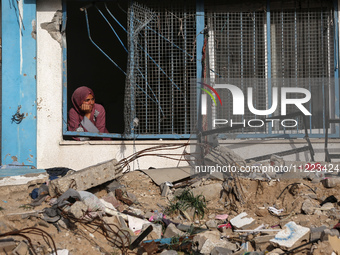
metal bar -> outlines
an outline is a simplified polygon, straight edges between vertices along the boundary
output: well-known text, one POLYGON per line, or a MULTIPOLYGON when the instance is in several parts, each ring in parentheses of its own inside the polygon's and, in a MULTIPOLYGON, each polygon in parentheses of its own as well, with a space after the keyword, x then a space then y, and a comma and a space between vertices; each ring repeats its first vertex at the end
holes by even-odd
MULTIPOLYGON (((135 40, 134 27, 134 20, 133 22, 134 16, 134 12, 133 8, 130 8, 130 17, 129 38, 130 42, 129 51, 130 52, 129 57, 130 62, 129 65, 130 72, 128 78, 130 82, 130 104, 131 108, 130 125, 131 134, 133 137, 135 133, 134 126, 134 121, 133 121, 136 116, 135 113, 135 83, 136 83, 134 75, 134 67, 135 69, 134 62, 134 54, 136 54, 135 49, 135 45, 134 38, 135 40)), ((132 7, 134 2, 134 0, 130 0, 130 7, 132 7)))
MULTIPOLYGON (((334 16, 335 32, 334 36, 335 40, 335 46, 334 63, 335 67, 334 67, 335 87, 334 93, 335 95, 335 118, 339 118, 339 110, 340 112, 339 105, 339 38, 338 40, 339 32, 339 26, 338 21, 339 23, 338 14, 338 1, 334 0, 334 16)), ((337 125, 335 134, 339 137, 340 135, 339 125, 337 125)))
MULTIPOLYGON (((148 51, 148 43, 147 36, 148 30, 145 29, 144 31, 145 35, 144 41, 145 47, 144 59, 145 63, 145 78, 146 84, 145 88, 146 92, 146 95, 148 95, 147 91, 148 87, 148 65, 147 56, 146 52, 148 51)), ((145 127, 147 131, 148 129, 148 109, 148 101, 146 96, 145 98, 145 105, 146 103, 145 112, 145 127)), ((159 111, 158 116, 160 116, 160 112, 159 111)), ((153 92, 151 89, 151 88, 149 89, 153 92)))
MULTIPOLYGON (((200 82, 202 78, 202 51, 204 43, 204 37, 203 33, 205 25, 204 16, 204 0, 196 0, 196 53, 197 57, 196 64, 197 62, 196 77, 197 83, 196 84, 196 88, 201 87, 201 86, 198 82, 200 82)), ((198 132, 202 132, 202 118, 200 108, 201 110, 201 89, 197 89, 197 126, 198 132)))
MULTIPOLYGON (((272 105, 272 92, 271 73, 271 64, 272 66, 271 59, 271 32, 270 9, 270 0, 267 0, 266 20, 267 34, 267 78, 268 84, 267 82, 268 96, 268 106, 271 105, 272 105)), ((268 127, 268 133, 269 135, 272 134, 272 127, 270 124, 268 127)), ((271 116, 270 114, 269 117, 271 116)))
MULTIPOLYGON (((174 109, 175 105, 174 98, 174 89, 172 85, 171 90, 171 132, 174 133, 174 109)), ((172 46, 171 51, 171 80, 174 80, 174 51, 172 46)), ((173 28, 174 26, 174 15, 171 15, 171 27, 173 28)), ((171 41, 174 41, 173 29, 172 28, 171 31, 171 41)))
MULTIPOLYGON (((190 133, 190 130, 188 130, 188 116, 190 116, 187 111, 188 111, 187 102, 188 92, 187 88, 188 90, 187 76, 188 78, 187 69, 187 63, 188 59, 186 54, 184 56, 184 83, 183 81, 184 89, 184 133, 190 133)), ((184 51, 186 52, 187 50, 187 24, 186 19, 185 17, 183 21, 184 33, 184 51)), ((187 15, 186 8, 186 4, 185 6, 184 13, 184 17, 188 16, 187 15)))

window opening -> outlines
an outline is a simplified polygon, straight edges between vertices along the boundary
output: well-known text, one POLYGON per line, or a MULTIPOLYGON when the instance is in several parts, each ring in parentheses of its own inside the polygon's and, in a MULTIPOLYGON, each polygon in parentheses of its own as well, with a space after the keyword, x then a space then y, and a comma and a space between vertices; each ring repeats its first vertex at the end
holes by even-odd
MULTIPOLYGON (((70 1, 66 3, 67 17, 67 92, 71 95, 76 87, 83 85, 93 88, 97 100, 106 108, 107 129, 112 133, 119 133, 126 138, 184 138, 190 136, 190 95, 197 92, 189 87, 190 80, 196 76, 195 42, 195 0, 190 1, 172 1, 163 3, 159 1, 148 1, 134 2, 131 6, 118 4, 114 2, 74 2, 70 1)), ((67 131, 63 134, 75 135, 67 131)), ((67 104, 70 107, 70 95, 67 104)))

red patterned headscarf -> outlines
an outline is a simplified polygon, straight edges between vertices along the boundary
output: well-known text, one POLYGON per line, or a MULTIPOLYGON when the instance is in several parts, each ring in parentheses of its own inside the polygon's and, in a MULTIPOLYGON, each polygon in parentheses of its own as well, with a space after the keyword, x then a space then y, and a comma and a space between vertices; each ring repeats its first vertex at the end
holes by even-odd
POLYGON ((92 89, 89 88, 85 86, 84 86, 77 88, 74 92, 71 99, 74 108, 79 114, 81 113, 81 109, 80 108, 82 104, 89 94, 91 94, 94 98, 94 94, 92 90, 92 89))

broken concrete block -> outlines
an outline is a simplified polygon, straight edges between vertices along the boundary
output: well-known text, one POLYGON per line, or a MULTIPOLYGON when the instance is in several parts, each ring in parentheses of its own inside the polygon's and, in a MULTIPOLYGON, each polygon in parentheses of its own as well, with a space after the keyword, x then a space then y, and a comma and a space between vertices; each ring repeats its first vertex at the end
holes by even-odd
POLYGON ((330 210, 327 214, 329 218, 334 220, 337 219, 335 220, 340 220, 340 212, 336 210, 330 210))
POLYGON ((328 202, 329 203, 326 203, 321 206, 321 210, 330 210, 334 208, 334 205, 332 203, 328 202))
POLYGON ((17 246, 14 240, 14 239, 11 238, 6 240, 1 240, 0 245, 0 253, 4 252, 6 254, 10 254, 13 249, 17 246))
POLYGON ((219 241, 220 239, 221 234, 218 232, 214 231, 210 231, 208 232, 200 233, 195 236, 194 235, 193 241, 194 243, 198 243, 198 250, 201 250, 205 241, 208 239, 213 240, 215 243, 219 241))
POLYGON ((270 240, 276 237, 274 236, 276 235, 260 235, 262 236, 258 236, 253 239, 253 242, 254 240, 256 250, 262 250, 268 246, 270 244, 270 240), (264 247, 265 245, 266 247, 264 247))
POLYGON ((215 246, 215 242, 213 242, 209 239, 206 239, 200 250, 200 253, 203 254, 210 254, 212 250, 213 250, 215 246))
POLYGON ((161 192, 161 196, 163 197, 167 197, 171 191, 170 190, 170 184, 167 182, 165 182, 160 185, 161 192))
POLYGON ((151 224, 144 224, 142 227, 142 231, 140 232, 142 232, 150 225, 154 226, 153 227, 153 229, 147 236, 144 240, 154 240, 161 239, 162 237, 162 225, 158 224, 153 224, 149 223, 151 224))
POLYGON ((229 251, 233 251, 236 250, 236 245, 230 242, 223 240, 218 240, 217 242, 210 239, 206 239, 206 240, 203 244, 201 250, 200 248, 200 253, 203 254, 211 254, 213 249, 217 247, 222 248, 223 248, 229 251))
POLYGON ((59 192, 62 194, 67 191, 70 187, 74 187, 76 190, 81 191, 88 190, 88 189, 99 185, 109 181, 116 178, 117 176, 118 167, 116 166, 117 162, 115 159, 109 161, 85 168, 81 170, 74 172, 74 173, 51 181, 49 185, 49 193, 51 197, 57 196, 59 192))
POLYGON ((12 254, 17 255, 24 255, 29 254, 29 247, 27 243, 23 241, 21 241, 17 247, 12 251, 12 254))
POLYGON ((308 228, 297 225, 295 222, 291 221, 292 222, 289 222, 285 225, 283 230, 277 233, 274 238, 270 240, 273 244, 276 244, 280 246, 280 248, 288 249, 293 247, 293 246, 297 244, 298 245, 303 240, 309 240, 309 235, 310 229, 308 228))
POLYGON ((226 248, 218 247, 214 247, 212 251, 211 250, 211 255, 229 255, 233 254, 233 251, 226 248))
POLYGON ((320 226, 322 227, 311 228, 310 231, 311 231, 310 234, 310 241, 321 238, 321 235, 324 230, 328 228, 325 226, 320 226))
POLYGON ((335 236, 339 237, 340 235, 339 236, 339 231, 336 229, 325 229, 321 234, 320 239, 321 237, 321 241, 328 241, 330 235, 331 236, 335 236))
POLYGON ((230 221, 231 225, 238 229, 245 229, 253 224, 255 220, 252 218, 245 217, 248 216, 246 212, 244 212, 231 219, 230 221))
POLYGON ((217 228, 217 224, 215 220, 210 220, 205 223, 208 228, 217 228))
POLYGON ((178 229, 177 228, 173 223, 170 223, 166 229, 166 230, 163 237, 165 238, 169 238, 176 237, 185 236, 185 233, 181 231, 178 229))
POLYGON ((258 208, 255 210, 255 214, 260 217, 265 217, 269 216, 269 212, 268 209, 267 209, 263 207, 262 208, 258 208))
POLYGON ((339 183, 340 185, 340 178, 330 178, 326 179, 323 179, 322 181, 322 185, 323 183, 324 187, 328 188, 332 188, 338 185, 339 183))
POLYGON ((220 195, 223 188, 221 184, 219 183, 214 183, 216 184, 211 184, 198 187, 193 189, 192 191, 194 195, 194 196, 203 195, 207 201, 213 200, 217 198, 218 200, 220 197, 220 195))
POLYGON ((206 254, 210 254, 214 247, 220 247, 228 249, 233 251, 237 249, 237 245, 233 243, 229 242, 225 240, 221 240, 220 237, 221 236, 220 232, 216 231, 206 231, 208 232, 203 232, 196 235, 193 240, 194 243, 198 243, 198 249, 201 253, 206 254))

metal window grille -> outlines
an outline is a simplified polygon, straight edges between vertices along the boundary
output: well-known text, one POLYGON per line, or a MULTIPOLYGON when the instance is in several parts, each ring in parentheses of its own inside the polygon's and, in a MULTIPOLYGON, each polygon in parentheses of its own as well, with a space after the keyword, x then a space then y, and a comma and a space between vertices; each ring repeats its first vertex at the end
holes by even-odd
MULTIPOLYGON (((235 1, 228 2, 215 0, 205 4, 206 12, 206 21, 209 32, 208 46, 209 50, 209 66, 207 75, 213 83, 217 80, 236 85, 242 89, 246 96, 246 87, 253 87, 253 102, 255 109, 269 109, 271 87, 302 87, 311 90, 312 94, 323 95, 312 98, 307 107, 315 118, 309 117, 306 123, 310 133, 317 134, 324 134, 324 119, 327 114, 334 115, 334 69, 335 43, 334 39, 335 29, 333 14, 334 10, 333 1, 317 1, 313 0, 297 1, 270 1, 268 10, 267 1, 252 1, 239 3, 235 1), (268 24, 267 16, 270 12, 270 19, 268 24), (314 86, 315 82, 322 85, 314 86)), ((223 102, 223 106, 213 110, 216 118, 231 119, 240 123, 245 119, 255 119, 259 117, 246 110, 245 115, 241 116, 232 116, 232 102, 231 93, 225 90, 218 90, 223 102)), ((267 135, 278 134, 296 134, 303 133, 303 122, 299 119, 297 128, 285 128, 281 126, 275 126, 271 129, 266 125, 260 128, 252 129, 250 133, 267 135)), ((287 114, 297 110, 293 107, 287 107, 287 114)), ((273 115, 280 115, 280 107, 279 106, 273 115)), ((244 128, 242 132, 246 134, 250 131, 244 128)))
POLYGON ((190 88, 190 79, 196 77, 195 41, 196 37, 196 18, 195 1, 140 1, 129 6, 128 16, 129 44, 129 63, 127 75, 125 106, 125 120, 126 133, 134 135, 173 135, 190 134, 190 97, 198 90, 190 88))

